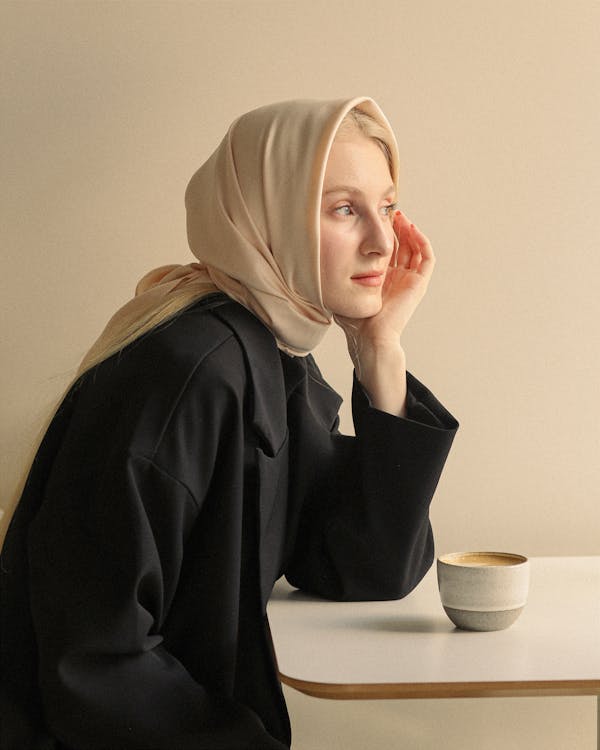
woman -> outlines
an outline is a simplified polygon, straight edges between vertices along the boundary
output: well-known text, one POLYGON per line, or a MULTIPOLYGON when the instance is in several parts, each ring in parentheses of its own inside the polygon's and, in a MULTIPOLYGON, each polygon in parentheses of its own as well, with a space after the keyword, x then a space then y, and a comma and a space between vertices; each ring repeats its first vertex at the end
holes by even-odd
POLYGON ((428 240, 395 209, 398 151, 387 120, 372 99, 295 101, 263 107, 238 118, 214 154, 193 177, 186 192, 189 243, 200 263, 156 270, 141 281, 135 298, 117 313, 84 360, 76 380, 53 419, 35 459, 2 552, 2 750, 34 748, 177 750, 288 748, 290 731, 264 610, 274 583, 283 573, 294 586, 333 599, 378 599, 403 597, 419 582, 434 558, 428 508, 458 424, 407 370, 400 336, 427 287, 435 260, 428 240), (339 398, 323 380, 310 354, 333 320, 344 328, 355 369, 353 404, 356 438, 337 432, 339 398))

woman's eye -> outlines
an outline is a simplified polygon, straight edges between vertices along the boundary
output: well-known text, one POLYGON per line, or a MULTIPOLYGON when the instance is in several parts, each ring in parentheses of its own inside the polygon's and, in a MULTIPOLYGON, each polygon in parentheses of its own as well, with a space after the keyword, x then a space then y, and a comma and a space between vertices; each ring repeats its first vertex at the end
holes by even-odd
MULTIPOLYGON (((341 216, 347 217, 352 216, 356 214, 356 210, 354 206, 349 204, 344 204, 333 209, 334 213, 341 216)), ((380 210, 383 216, 391 216, 396 208, 397 204, 393 203, 382 206, 380 210)))

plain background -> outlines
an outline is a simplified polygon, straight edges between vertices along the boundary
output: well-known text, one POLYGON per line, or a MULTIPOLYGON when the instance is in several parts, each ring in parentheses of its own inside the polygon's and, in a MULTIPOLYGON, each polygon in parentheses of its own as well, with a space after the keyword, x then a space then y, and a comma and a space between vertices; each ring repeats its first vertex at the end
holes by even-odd
MULTIPOLYGON (((0 506, 7 507, 24 458, 44 417, 111 313, 129 298, 138 278, 152 266, 189 260, 182 195, 190 175, 208 157, 235 116, 261 104, 288 98, 335 98, 369 95, 378 101, 398 134, 402 164, 400 207, 431 237, 438 259, 435 278, 404 339, 409 366, 460 420, 461 428, 434 501, 433 520, 439 552, 470 548, 503 549, 534 555, 596 555, 600 553, 599 277, 600 187, 600 2, 593 0, 386 0, 163 2, 31 2, 0 2, 2 136, 2 273, 0 279, 2 322, 0 506)), ((349 748, 510 748, 584 750, 594 744, 593 698, 329 703, 288 693, 297 750, 349 748)), ((332 385, 348 398, 351 372, 341 336, 332 330, 316 354, 332 385)), ((350 432, 352 422, 346 409, 342 425, 350 432)))

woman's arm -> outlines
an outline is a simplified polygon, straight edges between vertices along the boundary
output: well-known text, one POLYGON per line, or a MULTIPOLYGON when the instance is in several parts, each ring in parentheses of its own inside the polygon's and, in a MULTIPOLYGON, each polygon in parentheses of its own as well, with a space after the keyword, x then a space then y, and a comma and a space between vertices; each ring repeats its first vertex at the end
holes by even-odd
POLYGON ((292 585, 330 599, 343 600, 391 599, 406 596, 418 583, 433 561, 433 542, 429 518, 429 507, 458 426, 454 418, 421 383, 407 373, 407 417, 399 418, 373 407, 360 384, 355 378, 352 401, 356 436, 350 437, 320 428, 311 416, 331 391, 315 370, 307 389, 296 394, 291 410, 292 415, 306 413, 311 426, 304 428, 304 446, 310 445, 310 452, 299 457, 292 454, 290 492, 299 499, 292 507, 290 523, 293 528, 293 546, 284 572, 292 585))

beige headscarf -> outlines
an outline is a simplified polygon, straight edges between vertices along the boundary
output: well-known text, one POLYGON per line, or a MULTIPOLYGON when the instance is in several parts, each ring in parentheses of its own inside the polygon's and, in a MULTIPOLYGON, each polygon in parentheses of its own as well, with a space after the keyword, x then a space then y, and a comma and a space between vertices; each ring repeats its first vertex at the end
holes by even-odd
POLYGON ((322 187, 328 154, 340 123, 348 112, 355 107, 365 111, 389 132, 393 180, 397 182, 398 168, 397 145, 389 123, 377 104, 369 97, 333 101, 295 100, 260 107, 236 119, 217 149, 191 179, 185 197, 189 246, 199 262, 181 266, 166 266, 150 272, 138 284, 135 297, 117 312, 83 361, 80 372, 98 361, 100 351, 105 356, 114 351, 163 319, 166 299, 176 294, 190 302, 209 293, 220 290, 247 307, 272 331, 280 348, 292 354, 305 355, 318 344, 331 322, 331 313, 324 307, 321 293, 319 251, 319 219, 322 187))

